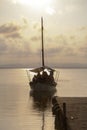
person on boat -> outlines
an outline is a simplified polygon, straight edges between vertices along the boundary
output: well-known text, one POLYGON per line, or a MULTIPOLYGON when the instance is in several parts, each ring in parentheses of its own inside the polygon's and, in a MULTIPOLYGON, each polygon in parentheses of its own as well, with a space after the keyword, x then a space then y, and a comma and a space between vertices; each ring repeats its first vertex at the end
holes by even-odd
POLYGON ((39 81, 41 76, 39 71, 37 74, 38 75, 34 75, 33 80, 34 84, 35 83, 39 81))
POLYGON ((42 79, 40 72, 38 72, 37 77, 37 83, 38 81, 41 82, 41 77, 42 79))
POLYGON ((42 76, 43 81, 48 82, 48 75, 46 71, 43 71, 42 76))
POLYGON ((33 81, 34 82, 36 82, 37 78, 36 74, 35 76, 34 74, 33 81))

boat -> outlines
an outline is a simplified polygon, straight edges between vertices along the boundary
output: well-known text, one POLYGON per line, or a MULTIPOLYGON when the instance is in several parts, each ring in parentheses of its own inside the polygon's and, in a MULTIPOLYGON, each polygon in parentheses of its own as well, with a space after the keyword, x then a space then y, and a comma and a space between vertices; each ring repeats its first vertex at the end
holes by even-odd
MULTIPOLYGON (((55 80, 54 76, 55 70, 52 68, 45 65, 44 58, 44 49, 43 34, 43 28, 44 30, 43 25, 43 19, 41 16, 41 37, 42 51, 42 66, 38 68, 31 69, 28 71, 34 73, 34 75, 32 79, 33 80, 30 80, 30 76, 28 76, 29 78, 29 84, 31 89, 36 91, 40 90, 44 91, 45 89, 45 91, 55 89, 57 84, 57 82, 55 80)), ((56 79, 58 80, 59 73, 57 73, 57 78, 56 79)), ((30 75, 29 73, 28 75, 30 75)))

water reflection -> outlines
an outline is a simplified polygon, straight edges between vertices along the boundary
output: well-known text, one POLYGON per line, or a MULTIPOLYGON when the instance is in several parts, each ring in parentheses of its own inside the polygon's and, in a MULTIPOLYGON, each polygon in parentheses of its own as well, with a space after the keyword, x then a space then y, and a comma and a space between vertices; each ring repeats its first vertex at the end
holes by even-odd
POLYGON ((51 100, 55 93, 56 93, 56 89, 49 91, 43 91, 45 92, 41 91, 35 91, 31 90, 30 93, 30 97, 32 98, 33 102, 33 109, 35 109, 39 111, 44 111, 49 108, 51 107, 51 100))
POLYGON ((45 92, 41 91, 34 91, 32 89, 29 93, 30 97, 32 98, 33 104, 32 103, 33 109, 34 109, 39 112, 41 113, 41 119, 42 117, 41 121, 42 119, 41 123, 42 121, 41 129, 44 130, 45 130, 46 125, 45 127, 46 117, 46 110, 51 108, 52 107, 51 100, 52 102, 52 98, 56 92, 56 89, 55 89, 51 91, 43 91, 45 92))

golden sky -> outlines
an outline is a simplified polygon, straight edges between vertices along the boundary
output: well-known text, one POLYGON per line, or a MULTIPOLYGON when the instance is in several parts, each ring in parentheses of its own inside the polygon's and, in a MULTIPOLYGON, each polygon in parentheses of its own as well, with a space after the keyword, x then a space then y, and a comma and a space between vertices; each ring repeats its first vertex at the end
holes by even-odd
POLYGON ((43 16, 44 22, 44 32, 45 60, 45 64, 50 66, 57 67, 87 67, 87 12, 87 0, 0 0, 0 67, 16 67, 18 66, 23 67, 21 66, 28 67, 26 66, 32 67, 36 67, 41 65, 41 39, 40 24, 41 16, 43 16))

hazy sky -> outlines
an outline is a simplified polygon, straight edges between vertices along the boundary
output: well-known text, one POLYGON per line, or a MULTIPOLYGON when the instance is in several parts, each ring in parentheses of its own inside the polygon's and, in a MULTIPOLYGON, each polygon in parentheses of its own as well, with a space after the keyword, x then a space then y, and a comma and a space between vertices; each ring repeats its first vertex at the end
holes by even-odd
POLYGON ((40 22, 41 16, 43 16, 44 22, 44 33, 45 55, 45 64, 50 66, 67 67, 87 67, 87 0, 0 0, 0 67, 13 66, 27 66, 32 67, 36 66, 36 67, 41 65, 41 41, 40 22))

